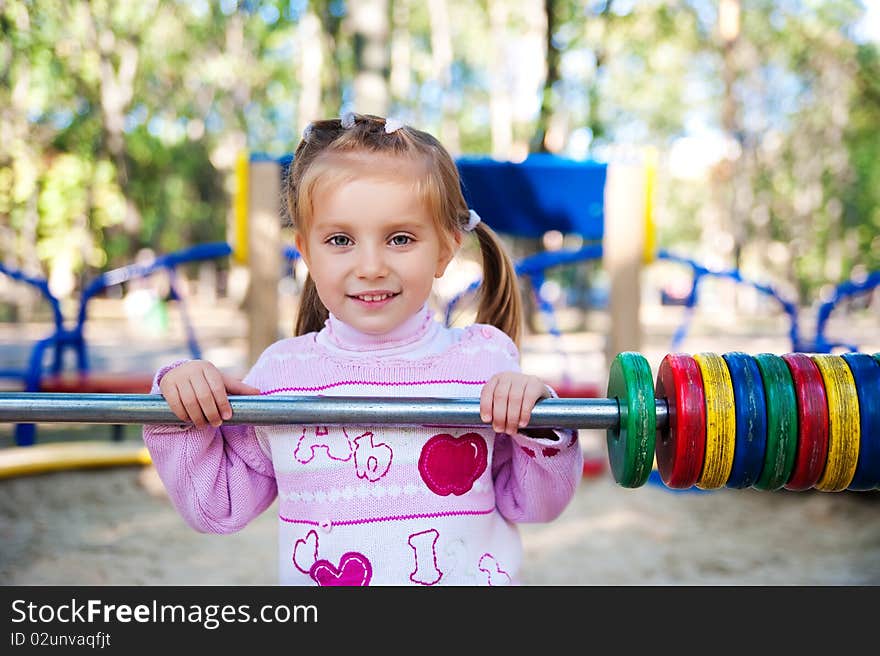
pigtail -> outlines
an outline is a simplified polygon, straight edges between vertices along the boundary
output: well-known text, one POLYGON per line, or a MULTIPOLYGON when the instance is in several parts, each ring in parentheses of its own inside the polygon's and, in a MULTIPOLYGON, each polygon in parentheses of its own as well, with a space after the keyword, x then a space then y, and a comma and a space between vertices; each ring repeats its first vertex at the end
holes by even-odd
POLYGON ((518 282, 513 264, 503 244, 491 228, 481 221, 471 231, 478 239, 482 256, 483 281, 479 289, 479 295, 476 322, 493 325, 508 335, 518 347, 522 329, 522 305, 518 282))
POLYGON ((329 316, 329 312, 319 298, 315 284, 309 273, 306 278, 300 297, 300 302, 295 329, 295 336, 300 336, 312 332, 316 332, 321 330, 329 316))

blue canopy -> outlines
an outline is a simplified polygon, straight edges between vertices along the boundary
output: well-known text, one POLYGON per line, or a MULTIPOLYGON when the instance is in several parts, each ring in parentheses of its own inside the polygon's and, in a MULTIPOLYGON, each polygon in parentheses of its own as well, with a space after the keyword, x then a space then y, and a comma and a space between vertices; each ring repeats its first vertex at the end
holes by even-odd
MULTIPOLYGON (((549 154, 532 154, 521 162, 498 161, 484 156, 463 156, 456 160, 462 182, 462 189, 469 206, 480 214, 481 218, 497 232, 517 237, 540 237, 549 230, 557 230, 566 234, 578 234, 587 241, 601 241, 604 233, 604 193, 606 180, 607 164, 594 161, 577 161, 549 154)), ((263 154, 253 154, 250 161, 277 161, 281 168, 282 181, 286 176, 292 159, 292 153, 276 159, 263 154)))
POLYGON ((496 232, 519 237, 539 237, 549 230, 556 230, 568 234, 578 234, 588 241, 600 241, 604 232, 604 193, 607 169, 607 164, 591 161, 578 161, 547 154, 533 154, 521 162, 498 161, 485 157, 461 157, 456 162, 461 175, 463 192, 468 203, 496 232))

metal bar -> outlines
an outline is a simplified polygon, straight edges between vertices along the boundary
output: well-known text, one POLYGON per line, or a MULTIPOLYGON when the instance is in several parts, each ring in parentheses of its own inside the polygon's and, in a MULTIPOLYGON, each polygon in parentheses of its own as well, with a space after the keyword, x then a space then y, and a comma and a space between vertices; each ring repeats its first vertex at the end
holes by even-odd
MULTIPOLYGON (((478 427, 485 425, 479 417, 479 399, 449 398, 394 398, 283 396, 229 396, 234 416, 227 424, 393 424, 478 427)), ((181 423, 160 395, 124 394, 37 393, 11 392, 0 394, 0 422, 31 423, 155 424, 181 423)), ((557 398, 541 400, 532 411, 529 427, 548 427, 578 429, 606 429, 619 427, 620 417, 617 399, 592 399, 557 398)), ((667 405, 665 399, 657 399, 655 409, 657 426, 662 429, 667 423, 667 405)))

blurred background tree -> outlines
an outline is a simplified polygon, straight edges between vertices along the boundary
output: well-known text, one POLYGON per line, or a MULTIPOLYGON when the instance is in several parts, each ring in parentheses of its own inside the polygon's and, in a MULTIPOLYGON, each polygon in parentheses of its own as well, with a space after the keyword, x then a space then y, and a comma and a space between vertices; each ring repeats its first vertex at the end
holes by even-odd
POLYGON ((7 264, 50 277, 57 292, 69 293, 101 270, 127 263, 145 246, 164 253, 191 244, 225 239, 236 155, 244 149, 276 156, 292 152, 307 121, 351 109, 396 116, 436 134, 456 154, 485 154, 516 161, 535 151, 606 161, 653 146, 659 154, 657 210, 660 244, 720 266, 742 266, 758 277, 787 283, 808 303, 824 286, 880 268, 880 67, 877 44, 861 30, 868 7, 857 0, 587 0, 282 0, 91 0, 0 0, 0 258, 7 264))

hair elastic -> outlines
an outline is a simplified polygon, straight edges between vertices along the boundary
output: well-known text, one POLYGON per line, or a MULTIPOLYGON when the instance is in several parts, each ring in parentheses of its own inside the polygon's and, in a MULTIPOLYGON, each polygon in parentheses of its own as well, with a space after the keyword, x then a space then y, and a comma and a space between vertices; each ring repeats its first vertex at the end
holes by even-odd
POLYGON ((341 120, 341 126, 346 129, 354 127, 356 120, 355 113, 350 111, 343 113, 341 120))
POLYGON ((308 141, 312 133, 313 129, 313 123, 311 122, 304 127, 302 134, 302 138, 304 141, 308 141))
POLYGON ((466 232, 472 232, 481 221, 481 218, 477 212, 473 209, 469 209, 469 218, 467 224, 462 228, 466 232))
POLYGON ((398 119, 390 117, 385 119, 385 123, 384 130, 386 134, 391 134, 395 132, 404 126, 403 122, 398 119))

